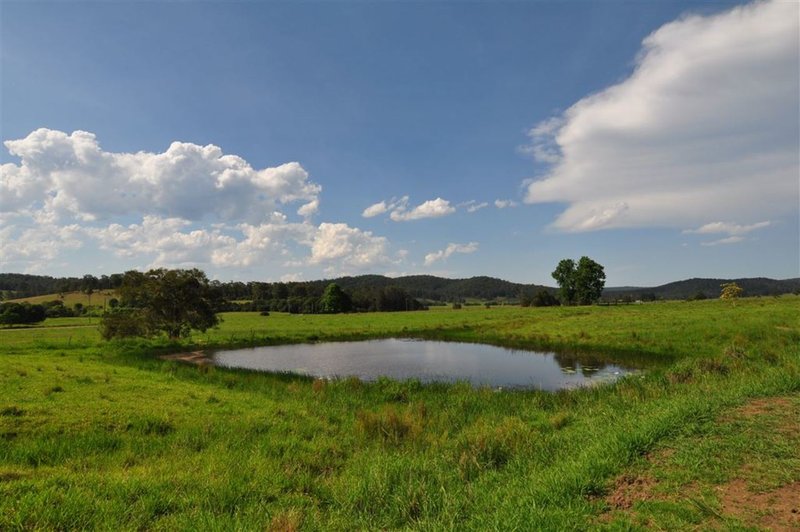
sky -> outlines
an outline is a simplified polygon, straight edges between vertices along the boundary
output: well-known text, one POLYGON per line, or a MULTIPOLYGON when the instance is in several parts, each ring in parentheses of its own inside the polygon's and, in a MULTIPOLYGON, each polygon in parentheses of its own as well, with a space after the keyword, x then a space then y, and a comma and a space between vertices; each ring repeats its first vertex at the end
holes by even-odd
POLYGON ((519 282, 554 285, 551 274, 560 259, 588 256, 605 266, 608 286, 652 286, 691 277, 800 277, 800 4, 794 1, 732 2, 458 2, 256 2, 0 1, 0 271, 63 276, 99 275, 155 267, 200 267, 216 280, 305 280, 371 273, 390 275, 493 276, 519 282))

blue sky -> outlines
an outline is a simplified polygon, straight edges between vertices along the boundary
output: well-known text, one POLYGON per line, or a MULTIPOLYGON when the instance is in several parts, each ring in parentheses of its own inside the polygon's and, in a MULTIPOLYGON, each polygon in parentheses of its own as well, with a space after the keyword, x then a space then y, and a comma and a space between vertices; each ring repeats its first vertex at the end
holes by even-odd
POLYGON ((434 274, 455 277, 490 275, 522 282, 553 284, 550 273, 561 258, 588 255, 605 265, 609 285, 653 285, 689 277, 800 276, 798 85, 798 4, 789 1, 748 4, 696 2, 323 2, 1 2, 0 6, 0 137, 6 144, 0 155, 0 270, 58 275, 101 274, 153 266, 196 266, 223 280, 309 279, 359 273, 434 274))

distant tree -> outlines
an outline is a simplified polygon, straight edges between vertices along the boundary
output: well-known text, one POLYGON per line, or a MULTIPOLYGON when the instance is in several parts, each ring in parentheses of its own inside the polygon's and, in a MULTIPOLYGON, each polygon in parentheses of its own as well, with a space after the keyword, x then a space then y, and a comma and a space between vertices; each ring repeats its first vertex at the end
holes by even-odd
POLYGON ((338 313, 351 311, 352 306, 352 302, 349 297, 341 288, 337 283, 330 283, 326 288, 320 300, 320 311, 324 313, 338 313))
POLYGON ((692 300, 698 301, 699 300, 704 300, 708 298, 708 296, 702 290, 698 290, 694 295, 689 298, 690 302, 692 300))
POLYGON ((533 297, 528 291, 522 290, 519 295, 520 307, 530 307, 533 301, 533 297))
POLYGON ((32 304, 25 302, 21 303, 11 302, 0 304, 0 324, 6 325, 25 324, 37 323, 43 321, 46 317, 46 308, 42 305, 32 304))
POLYGON ((61 300, 54 300, 49 302, 43 303, 44 309, 45 307, 46 317, 50 318, 59 317, 74 317, 75 313, 70 309, 65 306, 61 300))
POLYGON ((552 275, 559 285, 562 304, 574 304, 589 305, 599 300, 605 285, 605 275, 603 266, 584 255, 577 264, 571 259, 565 259, 561 260, 552 275))
POLYGON ((83 276, 81 287, 81 291, 88 296, 88 305, 91 306, 91 297, 92 295, 99 285, 100 282, 98 278, 92 275, 88 274, 83 276))
POLYGON ((114 307, 109 311, 104 314, 100 324, 100 331, 101 337, 107 340, 115 338, 122 338, 139 336, 143 337, 150 336, 153 332, 148 328, 146 312, 142 309, 114 307))
POLYGON ((589 305, 599 300, 605 285, 605 275, 603 266, 588 257, 584 256, 579 260, 575 274, 576 278, 575 286, 577 299, 580 305, 589 305))
POLYGON ((574 304, 576 297, 576 263, 571 259, 564 259, 559 262, 556 268, 551 274, 558 284, 560 288, 561 302, 568 305, 574 304))
POLYGON ((535 307, 541 307, 554 306, 559 304, 559 300, 553 295, 549 291, 542 289, 537 292, 533 297, 531 303, 535 307))
POLYGON ((111 274, 109 277, 109 282, 110 288, 115 289, 121 286, 124 277, 123 274, 115 273, 116 274, 111 274))
POLYGON ((147 336, 164 333, 172 340, 187 335, 192 330, 204 331, 218 324, 219 320, 216 314, 216 308, 219 302, 219 295, 202 271, 197 269, 185 270, 154 269, 144 273, 133 271, 126 272, 119 290, 122 308, 116 309, 104 315, 102 326, 108 330, 105 338, 110 338, 128 335, 147 336), (138 321, 140 326, 131 325, 130 320, 138 321))
POLYGON ((721 285, 721 292, 720 299, 727 300, 734 300, 741 296, 744 290, 740 287, 734 282, 729 283, 725 283, 721 285))
POLYGON ((281 282, 282 283, 275 283, 273 286, 273 292, 272 297, 276 299, 284 299, 288 298, 289 294, 288 289, 286 284, 281 282))

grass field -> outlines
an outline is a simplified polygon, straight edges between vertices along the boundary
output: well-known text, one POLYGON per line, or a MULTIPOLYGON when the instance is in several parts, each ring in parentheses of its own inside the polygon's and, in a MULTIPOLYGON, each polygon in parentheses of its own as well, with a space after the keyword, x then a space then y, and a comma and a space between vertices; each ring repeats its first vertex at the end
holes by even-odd
POLYGON ((749 298, 737 302, 705 301, 602 307, 524 309, 516 307, 437 309, 426 312, 321 316, 226 314, 221 327, 174 345, 160 339, 102 343, 95 327, 79 320, 49 320, 41 327, 0 330, 0 529, 36 528, 183 529, 540 529, 735 528, 797 525, 800 458, 800 297, 749 298), (408 336, 593 353, 610 360, 634 356, 662 362, 651 371, 602 387, 554 393, 473 389, 466 385, 421 385, 415 382, 316 381, 306 378, 184 365, 157 359, 156 354, 215 346, 237 346, 389 336, 408 336))

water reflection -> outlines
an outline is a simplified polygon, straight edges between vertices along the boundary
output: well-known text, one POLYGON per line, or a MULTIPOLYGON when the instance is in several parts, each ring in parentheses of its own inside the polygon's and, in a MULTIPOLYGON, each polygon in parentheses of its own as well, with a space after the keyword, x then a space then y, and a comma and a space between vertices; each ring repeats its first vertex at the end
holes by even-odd
POLYGON ((442 381, 446 382, 467 381, 477 386, 543 389, 549 391, 611 381, 636 369, 611 363, 596 357, 509 349, 490 345, 401 339, 386 339, 357 342, 340 342, 262 347, 212 352, 211 357, 217 365, 266 371, 289 372, 327 378, 354 376, 364 380, 374 380, 381 376, 400 380, 414 378, 424 382, 442 381))

